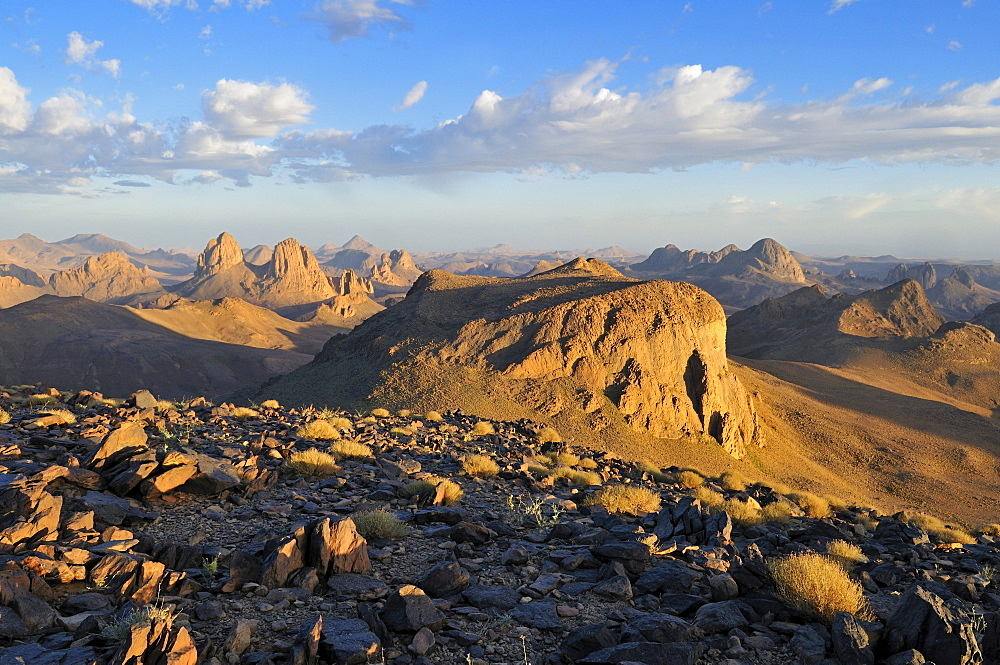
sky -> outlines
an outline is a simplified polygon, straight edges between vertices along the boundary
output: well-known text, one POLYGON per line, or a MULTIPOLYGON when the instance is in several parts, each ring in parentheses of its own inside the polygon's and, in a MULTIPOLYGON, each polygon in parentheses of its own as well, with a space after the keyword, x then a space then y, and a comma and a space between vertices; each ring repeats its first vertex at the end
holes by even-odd
POLYGON ((246 247, 293 237, 306 244, 342 243, 357 233, 381 247, 449 251, 504 243, 527 249, 583 249, 617 245, 642 254, 670 242, 683 248, 716 249, 732 242, 745 248, 763 236, 805 253, 1000 259, 1000 0, 693 0, 689 1, 492 0, 6 0, 0 3, 0 238, 29 232, 50 241, 81 233, 104 233, 142 247, 203 247, 209 238, 228 230, 246 247))

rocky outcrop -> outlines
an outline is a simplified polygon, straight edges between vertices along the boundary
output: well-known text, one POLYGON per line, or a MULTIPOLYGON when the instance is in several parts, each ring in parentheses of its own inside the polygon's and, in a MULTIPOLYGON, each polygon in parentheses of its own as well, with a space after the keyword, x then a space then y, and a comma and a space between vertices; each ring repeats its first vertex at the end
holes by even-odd
MULTIPOLYGON (((599 260, 577 259, 560 268, 528 278, 510 279, 461 277, 433 270, 420 277, 402 302, 374 317, 344 338, 334 338, 303 375, 291 374, 268 387, 267 392, 312 402, 330 402, 332 396, 352 392, 355 400, 362 400, 378 387, 345 367, 358 362, 371 363, 370 371, 385 372, 413 385, 410 392, 419 394, 435 385, 429 365, 444 371, 453 366, 478 373, 518 394, 530 394, 536 410, 542 415, 590 418, 601 428, 614 420, 636 431, 662 438, 704 434, 713 438, 734 455, 743 456, 746 446, 758 442, 756 415, 751 398, 728 368, 725 352, 725 314, 717 302, 704 291, 690 284, 631 280, 599 260)), ((481 400, 482 395, 465 395, 462 409, 481 400)))
POLYGON ((927 297, 941 313, 951 320, 966 320, 992 304, 1000 301, 1000 292, 986 287, 977 283, 970 272, 961 266, 956 266, 948 277, 938 280, 933 287, 927 290, 927 297))
POLYGON ((13 277, 26 286, 45 287, 47 283, 37 273, 29 269, 10 263, 0 264, 0 277, 13 277))
POLYGON ((791 253, 774 239, 766 238, 757 242, 746 251, 730 251, 708 270, 712 275, 719 276, 748 277, 752 275, 765 275, 777 280, 802 283, 806 280, 801 266, 791 253))
POLYGON ((45 294, 51 293, 47 287, 29 286, 16 277, 12 275, 0 276, 0 308, 7 308, 33 299, 45 294))
POLYGON ((889 284, 893 284, 908 279, 916 281, 925 290, 934 287, 937 282, 937 274, 933 265, 926 261, 925 263, 911 266, 901 263, 892 268, 888 273, 885 281, 889 284))
POLYGON ((303 303, 323 301, 338 294, 310 250, 291 237, 282 241, 275 247, 272 258, 265 266, 263 278, 257 288, 262 304, 273 303, 288 303, 294 300, 303 303))
POLYGON ((55 273, 49 279, 49 285, 53 293, 61 297, 81 296, 97 302, 114 303, 133 302, 139 296, 150 299, 158 297, 164 293, 159 281, 149 275, 145 269, 136 268, 122 252, 110 252, 96 257, 89 257, 84 264, 79 267, 55 273))
POLYGON ((197 265, 194 277, 197 279, 210 277, 221 273, 232 268, 241 266, 244 262, 243 254, 238 242, 228 233, 224 232, 216 238, 209 241, 205 249, 198 258, 197 265))
POLYGON ((410 286, 419 276, 422 272, 415 264, 409 253, 405 250, 393 250, 387 254, 382 254, 379 265, 372 267, 371 281, 390 286, 410 286))
POLYGON ((664 247, 654 249, 648 258, 641 262, 633 264, 629 267, 634 271, 662 274, 672 274, 683 273, 697 265, 706 264, 715 264, 730 253, 742 251, 735 245, 731 244, 717 251, 705 252, 692 249, 688 250, 682 250, 673 244, 669 244, 664 247))
POLYGON ((728 342, 731 352, 750 357, 821 361, 828 353, 835 352, 837 344, 849 344, 852 339, 919 338, 931 335, 945 320, 932 306, 919 284, 912 280, 906 280, 885 288, 854 295, 838 294, 828 298, 820 286, 806 287, 780 298, 766 300, 758 305, 734 314, 729 319, 728 342))

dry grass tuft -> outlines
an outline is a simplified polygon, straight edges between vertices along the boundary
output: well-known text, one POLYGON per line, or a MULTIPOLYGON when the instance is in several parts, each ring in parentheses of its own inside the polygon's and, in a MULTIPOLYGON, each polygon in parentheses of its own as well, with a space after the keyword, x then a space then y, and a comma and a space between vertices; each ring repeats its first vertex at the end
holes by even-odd
POLYGON ((687 488, 692 489, 703 484, 705 479, 703 475, 693 470, 682 470, 676 474, 676 482, 687 488))
POLYGON ((456 505, 463 496, 464 492, 459 484, 453 481, 435 476, 429 476, 422 479, 417 479, 398 489, 397 493, 404 498, 411 498, 415 496, 438 492, 442 495, 441 505, 451 506, 456 505))
POLYGON ((858 546, 843 540, 834 540, 827 543, 827 555, 841 566, 844 570, 849 572, 858 565, 867 561, 867 558, 858 546))
POLYGON ((470 476, 486 478, 496 476, 499 471, 499 466, 496 461, 487 455, 479 454, 472 454, 465 456, 462 460, 462 467, 464 472, 470 476))
POLYGON ((589 486, 599 485, 603 482, 600 474, 590 471, 577 470, 567 466, 559 466, 551 471, 551 475, 555 478, 565 478, 570 484, 584 487, 589 486))
POLYGON ((35 394, 33 395, 29 395, 24 401, 27 406, 45 406, 59 403, 59 399, 54 396, 46 394, 35 394))
MULTIPOLYGON (((981 526, 977 531, 979 534, 996 538, 1000 537, 1000 524, 994 523, 981 526)), ((2 422, 2 416, 0 416, 0 422, 2 422)))
POLYGON ((735 524, 745 526, 760 524, 763 520, 762 510, 760 506, 755 500, 743 501, 736 498, 732 498, 726 500, 715 509, 717 511, 726 511, 735 524))
POLYGON ((554 453, 549 456, 553 464, 559 466, 566 466, 570 467, 575 466, 580 463, 580 457, 575 454, 567 452, 563 452, 559 453, 554 453))
POLYGON ((353 521, 359 534, 367 540, 377 539, 384 540, 395 540, 400 539, 408 535, 409 529, 394 513, 384 510, 376 509, 357 512, 351 515, 353 521))
POLYGON ((5 424, 9 423, 12 417, 10 413, 0 407, 0 424, 5 424))
POLYGON ((45 415, 54 416, 60 419, 63 424, 72 424, 76 423, 76 415, 67 409, 51 409, 40 412, 43 416, 45 415))
POLYGON ((459 484, 451 480, 444 479, 437 483, 437 491, 442 493, 441 505, 448 506, 452 506, 456 505, 464 495, 464 492, 459 484))
POLYGON ((971 544, 976 542, 976 539, 964 530, 954 525, 947 524, 938 518, 930 515, 917 513, 910 518, 909 522, 918 526, 925 530, 935 541, 942 543, 952 543, 971 544))
POLYGON ((406 418, 410 417, 412 415, 412 411, 408 409, 401 409, 396 412, 399 417, 406 418))
POLYGON ((790 522, 792 515, 791 506, 782 501, 776 501, 762 507, 761 512, 761 518, 763 522, 785 524, 790 522))
POLYGON ((495 429, 492 423, 485 421, 478 421, 470 431, 470 434, 474 436, 485 436, 495 434, 495 429))
POLYGON ((828 500, 820 496, 807 492, 794 492, 787 494, 787 497, 802 509, 806 516, 813 518, 823 518, 828 517, 832 514, 828 500))
POLYGON ((563 439, 557 430, 551 427, 544 427, 535 433, 535 439, 539 444, 550 443, 555 443, 562 442, 563 439))
POLYGON ((864 619, 870 615, 860 584, 851 580, 846 571, 834 560, 814 552, 805 552, 782 557, 772 562, 769 567, 780 596, 787 605, 808 618, 819 620, 829 625, 837 612, 845 611, 864 619))
POLYGON ((741 491, 745 490, 749 483, 748 479, 737 471, 727 471, 720 476, 720 484, 724 489, 732 491, 741 491))
POLYGON ((706 486, 702 485, 692 489, 689 494, 698 500, 704 508, 711 509, 724 503, 724 498, 721 493, 706 486))
POLYGON ((304 424, 298 427, 295 432, 296 436, 303 438, 308 438, 316 440, 337 440, 341 438, 341 432, 327 420, 317 419, 304 424))
POLYGON ((292 453, 287 462, 287 466, 300 476, 318 478, 328 478, 333 476, 339 468, 335 457, 327 453, 319 451, 313 447, 305 451, 292 453))
POLYGON ((148 605, 143 607, 132 609, 119 618, 107 624, 101 631, 101 635, 115 642, 124 642, 129 636, 134 625, 145 622, 159 621, 164 622, 167 630, 171 629, 178 613, 171 608, 148 605))
POLYGON ((609 512, 618 513, 639 514, 659 511, 661 504, 661 498, 658 492, 648 488, 632 485, 612 485, 601 490, 591 497, 590 504, 603 505, 609 512))
POLYGON ((639 472, 647 474, 656 482, 663 483, 669 483, 675 480, 671 474, 664 473, 660 467, 647 460, 645 460, 638 463, 636 467, 639 472))
POLYGON ((387 409, 383 408, 377 408, 371 410, 370 415, 376 418, 385 418, 390 416, 391 414, 387 409))
POLYGON ((443 420, 443 416, 437 411, 432 411, 425 412, 423 420, 430 422, 438 422, 443 420))
POLYGON ((335 442, 331 445, 330 450, 331 454, 338 460, 351 459, 367 459, 372 457, 372 449, 366 445, 355 441, 345 440, 335 442))
POLYGON ((581 458, 579 462, 578 466, 584 469, 590 470, 598 468, 599 464, 594 460, 590 458, 581 458))
POLYGON ((420 479, 411 481, 397 490, 397 494, 404 498, 411 498, 415 496, 428 493, 436 488, 436 483, 426 479, 420 479))
POLYGON ((260 404, 261 408, 272 409, 276 410, 281 408, 280 403, 276 400, 270 399, 264 401, 260 404))
POLYGON ((237 420, 244 421, 259 418, 261 414, 253 409, 248 407, 235 407, 232 411, 232 417, 237 420))
POLYGON ((326 419, 331 425, 341 430, 353 429, 353 421, 349 418, 341 416, 332 416, 326 419))
POLYGON ((390 434, 395 436, 408 437, 412 436, 416 433, 413 429, 405 427, 394 427, 390 429, 390 434))

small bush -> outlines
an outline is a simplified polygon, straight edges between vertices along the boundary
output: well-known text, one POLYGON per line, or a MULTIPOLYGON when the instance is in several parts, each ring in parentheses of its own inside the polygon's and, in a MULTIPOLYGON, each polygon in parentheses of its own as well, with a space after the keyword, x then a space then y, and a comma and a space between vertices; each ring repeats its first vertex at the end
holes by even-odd
POLYGON ((563 439, 556 429, 549 427, 544 427, 534 434, 536 442, 540 444, 549 443, 555 443, 562 442, 563 439))
POLYGON ((594 460, 590 458, 581 458, 578 464, 579 467, 589 470, 598 468, 599 464, 594 460))
POLYGON ((413 436, 415 432, 413 429, 405 427, 394 427, 390 429, 390 434, 403 437, 408 437, 413 436))
POLYGON ((464 472, 471 476, 487 478, 496 476, 499 471, 499 464, 487 455, 477 454, 466 455, 462 460, 462 467, 464 472))
POLYGON ((692 489, 690 493, 694 498, 698 499, 703 507, 710 509, 720 505, 724 502, 723 494, 703 485, 692 489))
POLYGON ((631 485, 611 485, 597 492, 591 499, 590 503, 604 506, 609 512, 635 514, 655 512, 659 510, 661 503, 661 498, 658 492, 648 488, 631 485))
POLYGON ((438 422, 443 420, 443 416, 437 411, 432 411, 425 412, 423 420, 430 422, 438 422))
POLYGON ((46 394, 37 394, 33 395, 29 395, 25 401, 28 406, 45 406, 55 404, 59 402, 58 398, 54 396, 46 394))
POLYGON ((410 498, 419 495, 428 493, 436 488, 436 483, 426 479, 418 479, 408 483, 397 490, 397 494, 404 498, 410 498))
POLYGON ((442 498, 441 505, 448 506, 453 506, 457 504, 464 495, 464 492, 459 484, 451 480, 441 480, 437 485, 437 490, 442 492, 442 498))
POLYGON ((254 419, 260 417, 260 413, 249 407, 235 407, 232 411, 232 417, 237 420, 244 421, 254 419))
POLYGON ((690 489, 702 485, 705 479, 700 473, 690 470, 682 470, 676 474, 676 482, 685 487, 690 489))
POLYGON ((308 438, 316 440, 337 440, 341 438, 341 432, 328 421, 323 419, 317 419, 304 424, 298 427, 295 432, 296 436, 303 438, 308 438))
POLYGON ((301 476, 319 478, 328 478, 334 475, 338 469, 336 458, 329 454, 311 448, 305 451, 292 453, 287 462, 288 467, 301 476))
POLYGON ((351 419, 343 416, 332 416, 326 419, 332 426, 342 430, 353 429, 353 423, 351 419))
POLYGON ((763 521, 762 513, 762 509, 756 501, 742 501, 735 498, 726 500, 715 509, 718 511, 723 511, 727 512, 734 523, 744 526, 758 524, 763 521))
POLYGON ((134 625, 144 622, 162 621, 166 623, 167 631, 171 629, 176 618, 176 612, 170 608, 147 605, 143 607, 132 609, 119 618, 106 625, 100 633, 111 641, 122 642, 129 636, 134 625))
POLYGON ((727 471, 720 476, 720 484, 724 489, 732 491, 741 491, 745 490, 748 484, 748 480, 743 475, 738 472, 732 471, 727 471))
MULTIPOLYGON (((994 523, 981 526, 977 531, 979 534, 996 538, 1000 537, 1000 524, 994 523)), ((2 415, 0 415, 0 423, 4 422, 2 419, 2 415)))
POLYGON ((350 459, 366 459, 372 457, 372 451, 370 447, 364 444, 354 441, 344 440, 333 443, 330 448, 331 454, 339 460, 350 459))
POLYGON ((410 417, 412 413, 412 411, 408 409, 401 409, 396 412, 399 417, 406 418, 410 417))
POLYGON ((786 524, 791 520, 792 515, 791 506, 782 501, 777 501, 766 505, 761 508, 761 520, 764 522, 786 524))
POLYGON ((408 527, 393 513, 385 510, 378 509, 357 512, 351 515, 359 534, 367 540, 377 539, 386 540, 395 540, 405 537, 409 532, 408 527))
POLYGON ((553 453, 550 457, 554 465, 561 466, 566 466, 570 467, 575 466, 580 462, 580 457, 575 454, 567 452, 553 453))
POLYGON ((5 424, 9 423, 12 418, 10 413, 3 409, 0 409, 0 424, 5 424))
POLYGON ((956 526, 947 524, 938 518, 925 514, 915 514, 909 520, 909 522, 918 526, 925 530, 935 541, 943 543, 952 543, 971 544, 976 542, 975 538, 962 529, 956 526))
POLYGON ((44 416, 46 415, 58 417, 62 423, 67 425, 76 423, 76 418, 74 414, 67 409, 49 409, 40 413, 44 416))
POLYGON ((531 464, 529 463, 526 468, 527 472, 531 475, 538 478, 543 477, 549 475, 550 471, 548 467, 543 465, 531 464))
POLYGON ((269 399, 264 401, 260 404, 261 408, 276 410, 281 408, 280 404, 277 400, 269 399))
POLYGON ((795 493, 790 493, 786 496, 802 509, 806 516, 813 518, 822 518, 829 517, 831 513, 829 502, 824 498, 808 492, 799 492, 795 493))
POLYGON ((383 408, 377 408, 371 410, 370 415, 376 418, 385 418, 391 415, 387 409, 383 408))
POLYGON ((566 466, 559 466, 552 470, 551 474, 555 478, 565 478, 570 484, 580 486, 588 486, 599 485, 603 482, 601 477, 597 472, 577 470, 566 466))
POLYGON ((867 559, 858 546, 843 540, 834 540, 827 543, 827 555, 849 572, 859 564, 866 562, 867 559))
POLYGON ((471 435, 476 436, 485 436, 495 434, 495 429, 492 423, 485 421, 478 421, 473 427, 470 432, 471 435))
POLYGON ((862 618, 869 616, 861 585, 851 580, 846 571, 834 560, 814 552, 805 552, 782 557, 772 562, 769 567, 780 597, 792 608, 806 617, 830 624, 837 612, 845 611, 862 618))

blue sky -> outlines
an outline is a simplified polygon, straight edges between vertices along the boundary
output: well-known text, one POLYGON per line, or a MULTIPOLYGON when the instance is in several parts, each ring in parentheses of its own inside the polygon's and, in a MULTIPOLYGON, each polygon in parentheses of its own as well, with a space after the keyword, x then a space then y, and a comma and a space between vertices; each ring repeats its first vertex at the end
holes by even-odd
POLYGON ((144 246, 199 246, 224 229, 248 246, 292 236, 313 246, 359 233, 380 246, 449 250, 508 243, 529 249, 619 246, 642 252, 670 243, 707 250, 769 236, 806 253, 999 258, 1000 224, 1000 3, 995 0, 813 0, 649 2, 304 0, 109 0, 25 2, 10 0, 0 5, 0 236, 30 231, 50 241, 80 232, 102 232, 144 246))

